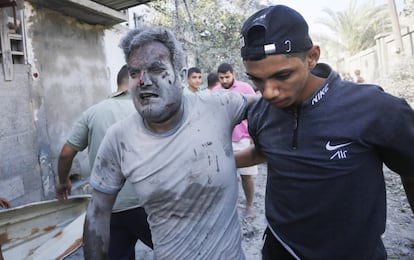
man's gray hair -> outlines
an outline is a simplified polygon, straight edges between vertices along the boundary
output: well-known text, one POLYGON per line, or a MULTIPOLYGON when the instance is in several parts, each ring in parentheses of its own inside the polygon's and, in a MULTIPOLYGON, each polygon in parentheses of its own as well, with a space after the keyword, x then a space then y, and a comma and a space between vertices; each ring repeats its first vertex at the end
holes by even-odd
POLYGON ((169 29, 161 27, 144 27, 142 28, 134 29, 128 32, 121 40, 119 46, 123 51, 127 62, 131 53, 131 52, 140 47, 141 47, 150 42, 156 41, 161 43, 165 45, 169 51, 171 56, 173 66, 175 71, 179 73, 183 69, 184 65, 184 52, 180 43, 169 29))

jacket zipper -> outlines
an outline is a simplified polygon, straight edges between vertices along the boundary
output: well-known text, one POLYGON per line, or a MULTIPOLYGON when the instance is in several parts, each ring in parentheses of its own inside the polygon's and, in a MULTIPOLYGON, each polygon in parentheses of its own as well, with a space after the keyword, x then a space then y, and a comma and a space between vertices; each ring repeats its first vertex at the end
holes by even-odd
POLYGON ((292 149, 296 150, 298 146, 298 133, 299 115, 299 108, 297 107, 293 107, 293 117, 294 115, 293 122, 293 136, 292 145, 292 149))

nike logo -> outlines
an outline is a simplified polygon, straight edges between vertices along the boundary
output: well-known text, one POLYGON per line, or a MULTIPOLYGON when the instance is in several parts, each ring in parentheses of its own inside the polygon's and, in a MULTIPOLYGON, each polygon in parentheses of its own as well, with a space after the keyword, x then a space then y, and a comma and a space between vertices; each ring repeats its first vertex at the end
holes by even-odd
POLYGON ((345 143, 336 145, 332 145, 331 146, 330 141, 328 141, 325 147, 328 151, 333 151, 346 146, 350 145, 352 142, 345 143))

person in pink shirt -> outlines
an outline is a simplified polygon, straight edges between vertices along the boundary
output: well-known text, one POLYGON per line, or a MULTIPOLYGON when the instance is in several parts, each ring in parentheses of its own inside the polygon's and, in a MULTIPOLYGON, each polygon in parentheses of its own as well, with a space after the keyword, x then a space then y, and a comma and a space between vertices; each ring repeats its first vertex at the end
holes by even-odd
MULTIPOLYGON (((249 84, 245 82, 236 80, 233 68, 229 63, 223 63, 219 65, 217 72, 220 84, 213 89, 225 89, 245 94, 255 94, 253 87, 249 84)), ((254 190, 254 180, 253 176, 258 174, 257 166, 251 166, 253 167, 239 168, 238 171, 241 177, 242 186, 246 199, 245 214, 244 218, 246 222, 255 218, 255 212, 253 204, 254 190)), ((232 143, 234 152, 242 150, 248 147, 252 144, 251 138, 248 132, 248 125, 247 120, 243 120, 240 124, 236 125, 232 134, 232 143)))

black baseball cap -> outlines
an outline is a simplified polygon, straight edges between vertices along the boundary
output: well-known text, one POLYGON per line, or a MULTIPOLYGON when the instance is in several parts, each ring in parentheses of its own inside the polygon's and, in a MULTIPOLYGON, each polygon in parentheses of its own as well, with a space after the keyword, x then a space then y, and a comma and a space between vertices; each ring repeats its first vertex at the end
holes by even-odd
POLYGON ((241 47, 241 55, 244 60, 259 60, 265 58, 266 55, 297 53, 306 51, 312 48, 313 44, 308 32, 308 25, 303 16, 293 9, 283 5, 277 5, 268 7, 257 12, 247 19, 242 28, 240 41, 241 47))

